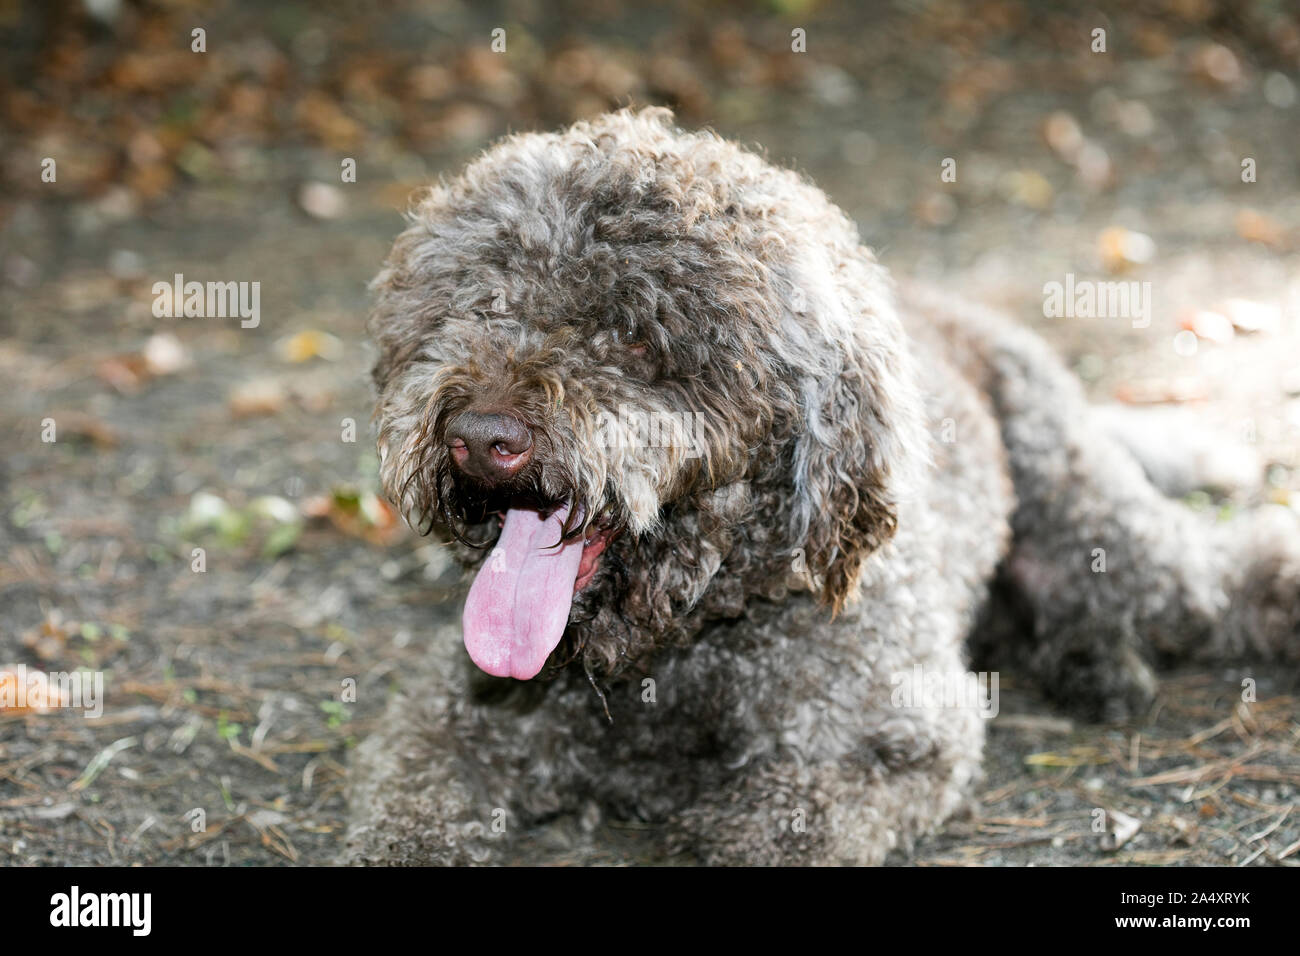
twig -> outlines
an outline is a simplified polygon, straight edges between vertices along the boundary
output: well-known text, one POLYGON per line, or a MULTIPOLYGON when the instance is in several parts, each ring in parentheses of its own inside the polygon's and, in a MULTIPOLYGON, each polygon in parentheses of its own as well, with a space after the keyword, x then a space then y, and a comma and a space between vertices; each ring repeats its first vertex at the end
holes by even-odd
POLYGON ((1246 843, 1252 843, 1265 837, 1277 829, 1286 819, 1294 806, 1288 806, 1275 822, 1265 829, 1247 839, 1246 843))
POLYGON ((136 745, 137 741, 136 737, 126 737, 112 743, 99 752, 89 763, 80 778, 68 787, 70 792, 77 792, 83 789, 95 780, 98 775, 104 770, 115 756, 122 751, 136 745))

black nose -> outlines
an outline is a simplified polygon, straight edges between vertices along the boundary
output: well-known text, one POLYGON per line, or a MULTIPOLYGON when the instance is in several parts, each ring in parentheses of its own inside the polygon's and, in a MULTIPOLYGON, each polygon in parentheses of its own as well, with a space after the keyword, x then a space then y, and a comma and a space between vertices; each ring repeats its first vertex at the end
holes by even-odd
POLYGON ((444 439, 455 463, 464 473, 483 480, 498 480, 510 477, 524 467, 530 457, 532 446, 532 433, 526 425, 512 416, 498 413, 484 413, 466 410, 455 415, 448 424, 444 439))

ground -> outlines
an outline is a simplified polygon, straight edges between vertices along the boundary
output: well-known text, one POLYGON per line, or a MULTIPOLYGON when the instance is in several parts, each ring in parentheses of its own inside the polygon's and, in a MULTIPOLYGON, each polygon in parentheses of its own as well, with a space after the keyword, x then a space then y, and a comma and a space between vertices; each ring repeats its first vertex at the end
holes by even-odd
MULTIPOLYGON (((1193 495, 1188 506, 1233 510, 1266 498, 1288 505, 1300 489, 1300 196, 1295 159, 1300 28, 1279 3, 1177 0, 1123 4, 1113 15, 1064 13, 1048 2, 917 3, 870 13, 825 3, 699 4, 651 13, 612 0, 563 6, 390 3, 376 20, 336 4, 97 4, 107 22, 93 22, 80 4, 6 5, 0 254, 0 667, 105 673, 104 716, 90 721, 74 710, 0 717, 0 863, 326 864, 340 847, 348 756, 424 653, 460 653, 443 626, 456 620, 464 586, 436 546, 399 527, 375 496, 364 285, 379 267, 409 187, 457 167, 492 138, 513 129, 544 128, 626 102, 672 104, 685 125, 710 125, 812 175, 851 215, 890 268, 1006 308, 1050 338, 1101 401, 1175 405, 1251 445, 1265 463, 1263 488, 1232 500, 1193 495), (1151 282, 1152 321, 1045 317, 1044 285, 1067 276, 1151 282), (184 279, 261 282, 260 320, 155 317, 153 282, 184 279), (505 27, 506 53, 491 52, 491 30, 505 27), (191 51, 193 27, 206 28, 206 52, 191 51), (790 52, 794 29, 804 29, 807 53, 790 52), (44 158, 57 160, 56 181, 41 180, 44 158), (1094 28, 1106 30, 1107 51, 1092 51, 1094 28), (346 158, 356 160, 356 182, 340 178, 346 158)), ((1296 864, 1300 859, 1300 718, 1294 674, 1233 669, 1168 675, 1153 711, 1123 726, 1075 725, 1004 673, 978 811, 914 853, 918 864, 1296 864), (1115 849, 1094 829, 1132 828, 1141 827, 1115 849)), ((528 859, 625 861, 648 860, 644 831, 629 827, 588 835, 562 824, 539 834, 528 859)))

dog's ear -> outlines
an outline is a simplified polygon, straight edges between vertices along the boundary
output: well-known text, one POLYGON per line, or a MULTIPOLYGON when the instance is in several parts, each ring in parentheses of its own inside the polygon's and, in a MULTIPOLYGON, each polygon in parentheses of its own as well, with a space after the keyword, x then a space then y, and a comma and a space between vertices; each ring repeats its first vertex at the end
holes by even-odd
POLYGON ((801 367, 796 369, 801 420, 792 447, 793 502, 791 535, 796 547, 802 547, 806 572, 821 599, 836 612, 858 595, 860 574, 866 559, 892 537, 898 525, 898 503, 913 481, 918 463, 925 460, 927 436, 921 425, 920 404, 903 334, 880 274, 873 285, 880 290, 878 301, 842 302, 839 295, 822 296, 817 308, 810 300, 808 312, 794 315, 799 345, 806 343, 801 367))

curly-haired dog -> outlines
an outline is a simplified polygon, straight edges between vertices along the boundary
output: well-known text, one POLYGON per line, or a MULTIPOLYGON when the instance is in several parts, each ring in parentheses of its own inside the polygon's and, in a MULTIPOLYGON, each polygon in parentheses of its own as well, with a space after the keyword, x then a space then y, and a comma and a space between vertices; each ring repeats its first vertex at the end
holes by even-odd
POLYGON ((1090 424, 1080 388, 1040 340, 971 305, 904 290, 900 298, 847 217, 814 186, 711 134, 676 131, 666 110, 616 113, 557 134, 512 136, 420 200, 380 276, 370 330, 380 352, 375 371, 382 484, 414 524, 445 539, 475 576, 463 610, 466 650, 392 703, 381 729, 362 746, 353 775, 349 861, 474 863, 510 857, 511 842, 534 821, 591 807, 620 818, 659 822, 670 843, 713 863, 877 862, 962 808, 979 774, 983 727, 978 709, 929 693, 931 678, 963 673, 968 637, 997 668, 1020 666, 1066 703, 1112 715, 1143 706, 1153 691, 1152 667, 1168 655, 1297 654, 1300 555, 1282 518, 1263 512, 1217 531, 1155 489, 1127 450, 1090 424), (1024 619, 1016 635, 978 643, 980 614, 995 589, 1024 619))

